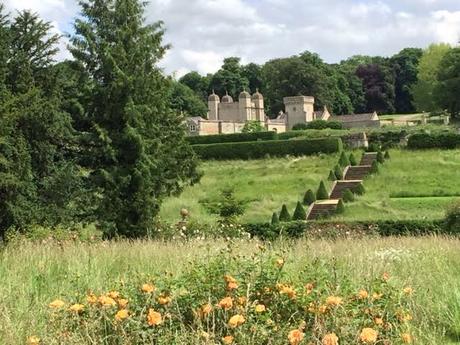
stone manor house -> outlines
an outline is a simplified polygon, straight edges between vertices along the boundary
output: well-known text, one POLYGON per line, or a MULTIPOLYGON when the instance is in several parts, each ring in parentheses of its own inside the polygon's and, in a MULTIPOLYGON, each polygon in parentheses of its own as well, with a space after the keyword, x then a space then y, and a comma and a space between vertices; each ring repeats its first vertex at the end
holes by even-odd
POLYGON ((321 111, 314 111, 314 97, 308 96, 303 96, 285 97, 283 100, 285 107, 285 112, 280 112, 278 116, 274 119, 270 119, 265 113, 264 106, 264 99, 261 93, 257 91, 251 96, 248 92, 244 91, 240 93, 237 103, 233 101, 232 97, 227 94, 221 98, 213 92, 208 99, 208 110, 207 119, 200 117, 187 118, 188 135, 205 135, 239 133, 248 121, 256 121, 261 123, 267 130, 281 133, 292 129, 294 125, 301 123, 307 123, 314 120, 337 121, 342 123, 344 128, 359 127, 379 127, 380 123, 377 113, 332 116, 326 107, 321 111))

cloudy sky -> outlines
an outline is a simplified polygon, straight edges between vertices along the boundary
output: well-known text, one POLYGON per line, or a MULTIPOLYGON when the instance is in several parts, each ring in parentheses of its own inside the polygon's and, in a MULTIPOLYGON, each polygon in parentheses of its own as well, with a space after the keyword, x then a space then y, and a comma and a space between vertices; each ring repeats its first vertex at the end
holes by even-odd
MULTIPOLYGON (((432 42, 446 42, 454 44, 460 41, 460 0, 151 0, 146 13, 148 21, 164 20, 167 30, 166 41, 173 46, 162 63, 166 71, 180 76, 191 70, 197 70, 202 73, 215 72, 220 66, 225 56, 240 56, 244 63, 251 62, 262 63, 272 58, 289 56, 307 50, 319 53, 328 62, 336 62, 355 54, 378 55, 391 55, 406 47, 425 47, 432 42)), ((72 22, 79 12, 77 0, 3 0, 10 11, 27 8, 36 11, 45 19, 53 23, 56 32, 72 33, 72 22)), ((67 57, 64 40, 59 58, 67 57)))

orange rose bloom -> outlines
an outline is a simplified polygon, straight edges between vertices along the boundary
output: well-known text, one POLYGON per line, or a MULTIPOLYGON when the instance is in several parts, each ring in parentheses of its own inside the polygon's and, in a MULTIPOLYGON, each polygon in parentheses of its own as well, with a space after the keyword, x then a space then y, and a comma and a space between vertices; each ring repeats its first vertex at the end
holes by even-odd
POLYGON ((282 268, 284 264, 284 259, 280 258, 276 260, 276 265, 278 268, 282 268))
POLYGON ((376 342, 377 341, 378 333, 377 331, 371 328, 364 328, 361 332, 359 337, 361 341, 367 344, 372 344, 376 342))
POLYGON ((201 307, 201 312, 203 316, 207 316, 208 315, 212 312, 212 308, 211 304, 206 304, 201 307))
POLYGON ((266 309, 265 305, 261 304, 259 304, 255 306, 255 310, 257 313, 261 313, 265 311, 266 311, 266 309))
POLYGON ((299 345, 301 341, 302 341, 304 337, 304 333, 301 331, 297 329, 289 332, 288 337, 288 338, 290 345, 299 345))
POLYGON ((234 340, 233 336, 227 335, 229 336, 224 336, 226 337, 222 338, 222 342, 226 345, 228 345, 232 344, 234 340))
POLYGON ((129 314, 127 310, 126 309, 122 309, 118 311, 115 316, 115 320, 120 322, 121 321, 129 317, 129 314))
POLYGON ((282 284, 279 284, 278 287, 280 294, 286 294, 289 298, 294 299, 296 298, 296 291, 290 286, 282 284))
POLYGON ((35 336, 31 336, 29 337, 28 337, 27 341, 27 345, 39 345, 41 340, 40 339, 39 337, 35 336))
POLYGON ((375 324, 380 326, 384 324, 384 322, 382 318, 376 317, 374 320, 375 324))
POLYGON ((51 308, 56 309, 62 308, 65 304, 65 302, 61 300, 57 299, 53 301, 49 304, 50 309, 51 308))
POLYGON ((331 333, 325 335, 322 340, 322 345, 337 345, 339 344, 338 341, 339 340, 336 334, 335 333, 331 333))
POLYGON ((222 309, 227 310, 231 309, 233 306, 233 301, 231 297, 225 297, 220 301, 218 305, 222 308, 222 309))
POLYGON ((403 290, 404 293, 408 295, 412 295, 413 291, 414 290, 410 287, 405 287, 403 290))
POLYGON ((150 308, 147 317, 147 321, 150 326, 156 326, 161 324, 162 322, 162 318, 161 314, 157 312, 150 308))
POLYGON ((119 307, 123 309, 128 305, 129 301, 126 299, 120 299, 116 302, 118 302, 119 307))
POLYGON ((407 344, 411 344, 413 339, 411 335, 407 333, 403 333, 402 335, 401 333, 401 338, 403 342, 403 343, 407 344))
POLYGON ((358 294, 358 298, 361 299, 367 299, 369 297, 369 293, 365 290, 363 289, 359 291, 358 294))
POLYGON ((158 297, 158 303, 162 305, 164 305, 169 304, 172 300, 170 296, 162 296, 158 297))
POLYGON ((98 299, 99 304, 104 307, 109 307, 116 306, 116 304, 115 300, 110 297, 103 295, 101 295, 98 299))
POLYGON ((93 304, 97 303, 97 299, 96 295, 95 295, 92 293, 88 295, 86 299, 89 304, 93 304))
POLYGON ((230 290, 234 290, 238 288, 238 285, 236 279, 229 275, 225 275, 224 278, 227 284, 227 289, 230 290))
POLYGON ((228 323, 229 327, 234 328, 235 328, 241 325, 245 322, 245 318, 241 315, 238 314, 231 317, 228 323))
POLYGON ((327 297, 326 302, 327 305, 330 306, 338 306, 343 303, 341 302, 343 301, 341 297, 333 296, 329 296, 331 297, 327 297))
POLYGON ((307 294, 309 294, 313 291, 314 287, 314 285, 310 283, 309 283, 305 285, 305 287, 307 294))
POLYGON ((113 299, 115 299, 119 298, 120 294, 119 292, 115 291, 111 291, 106 295, 109 297, 113 299))
POLYGON ((72 305, 69 309, 71 311, 77 313, 81 313, 84 309, 84 305, 80 304, 76 304, 72 305))

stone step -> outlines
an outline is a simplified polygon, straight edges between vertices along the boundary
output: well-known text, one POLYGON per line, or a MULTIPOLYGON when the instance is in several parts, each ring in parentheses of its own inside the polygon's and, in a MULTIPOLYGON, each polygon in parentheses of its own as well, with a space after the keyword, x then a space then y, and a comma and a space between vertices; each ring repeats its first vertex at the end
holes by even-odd
POLYGON ((340 180, 335 182, 332 188, 332 190, 330 196, 331 199, 340 199, 343 197, 343 193, 346 189, 350 189, 352 191, 359 185, 362 183, 362 180, 340 180))
POLYGON ((372 165, 372 164, 377 158, 377 152, 368 152, 363 154, 360 164, 361 166, 366 165, 372 165))
POLYGON ((339 200, 333 200, 329 199, 331 200, 318 201, 312 204, 309 209, 307 213, 307 220, 313 220, 321 218, 326 217, 333 214, 336 211, 339 200))
POLYGON ((344 173, 344 180, 363 180, 369 173, 372 167, 371 165, 363 165, 365 166, 359 165, 361 166, 351 166, 347 167, 344 173))

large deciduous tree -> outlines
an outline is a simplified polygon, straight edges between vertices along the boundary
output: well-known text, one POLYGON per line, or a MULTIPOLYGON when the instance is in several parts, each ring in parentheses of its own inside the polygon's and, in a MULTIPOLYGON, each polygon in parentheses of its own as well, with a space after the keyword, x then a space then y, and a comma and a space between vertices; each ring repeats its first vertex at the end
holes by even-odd
POLYGON ((244 74, 243 68, 240 63, 240 58, 236 57, 230 57, 225 59, 221 68, 212 76, 210 85, 212 89, 214 89, 217 94, 221 96, 225 95, 227 92, 231 96, 236 100, 243 89, 249 90, 249 81, 244 74))
POLYGON ((80 62, 90 77, 92 84, 88 89, 86 109, 86 117, 91 124, 86 136, 84 153, 90 174, 89 178, 98 201, 96 213, 100 224, 109 236, 118 235, 132 237, 145 235, 152 227, 153 219, 158 212, 162 201, 168 195, 181 191, 182 187, 197 178, 195 155, 186 141, 183 123, 184 118, 169 108, 168 97, 170 84, 157 66, 168 47, 162 44, 164 31, 162 22, 146 25, 144 21, 144 4, 137 0, 81 0, 82 17, 75 21, 75 34, 71 39, 70 50, 76 60, 80 62))
POLYGON ((453 48, 447 52, 439 64, 438 79, 438 84, 435 90, 435 99, 438 105, 441 109, 445 109, 449 111, 453 117, 460 118, 460 48, 453 48))

